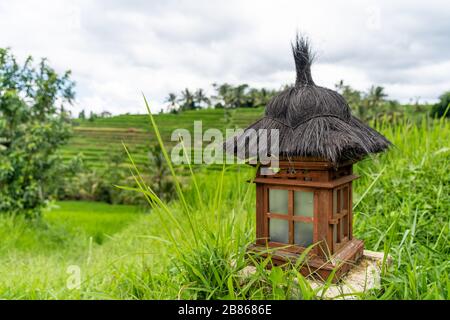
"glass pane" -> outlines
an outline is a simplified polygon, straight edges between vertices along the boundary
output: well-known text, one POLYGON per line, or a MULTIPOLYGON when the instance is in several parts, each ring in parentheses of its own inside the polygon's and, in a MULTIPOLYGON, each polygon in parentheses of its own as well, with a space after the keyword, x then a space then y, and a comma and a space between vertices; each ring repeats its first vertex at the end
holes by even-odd
POLYGON ((333 214, 334 216, 337 212, 337 190, 335 190, 337 189, 333 190, 333 214))
POLYGON ((289 238, 288 240, 289 232, 289 227, 288 222, 287 220, 277 219, 270 219, 269 224, 270 222, 270 231, 269 229, 270 237, 270 241, 277 242, 285 243, 289 243, 289 238))
POLYGON ((313 223, 295 222, 295 227, 294 240, 295 244, 305 247, 310 246, 313 242, 313 223))
POLYGON ((276 189, 269 189, 269 212, 274 213, 284 214, 288 214, 288 190, 276 189))
POLYGON ((314 193, 312 192, 305 192, 303 191, 297 192, 298 191, 294 192, 294 215, 301 216, 309 217, 313 217, 314 211, 313 207, 314 199, 314 193))

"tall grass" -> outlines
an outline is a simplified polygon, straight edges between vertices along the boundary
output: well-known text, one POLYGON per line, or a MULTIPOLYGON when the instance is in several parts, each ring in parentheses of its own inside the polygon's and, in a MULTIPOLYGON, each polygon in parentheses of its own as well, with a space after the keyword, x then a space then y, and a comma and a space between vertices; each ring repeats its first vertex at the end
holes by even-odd
MULTIPOLYGON (((253 178, 254 168, 242 166, 228 166, 221 171, 196 172, 190 186, 179 185, 177 190, 180 201, 164 203, 139 179, 139 165, 132 169, 138 188, 122 187, 142 193, 152 209, 150 214, 138 214, 129 219, 128 215, 132 208, 116 206, 118 212, 100 212, 104 208, 80 203, 78 209, 70 203, 46 213, 40 222, 20 221, 20 218, 0 217, 0 260, 0 298, 121 299, 315 299, 317 293, 294 268, 283 270, 278 268, 266 269, 267 260, 256 263, 256 273, 246 278, 240 271, 246 266, 245 247, 254 240, 255 198, 254 185, 245 181, 253 178), (82 286, 77 289, 66 288, 67 268, 71 265, 79 265, 82 271, 82 286), (101 241, 94 241, 99 232, 101 241)), ((393 142, 395 147, 387 153, 358 163, 354 169, 362 177, 354 183, 354 236, 364 239, 367 249, 388 252, 393 258, 393 265, 384 271, 381 289, 364 294, 364 299, 450 299, 450 283, 449 277, 450 261, 449 231, 450 225, 450 125, 448 121, 424 119, 417 123, 404 119, 394 125, 379 121, 375 126, 393 142)), ((152 114, 148 124, 153 128, 152 124, 152 114)))
POLYGON ((155 120, 144 96, 149 115, 149 120, 154 130, 154 134, 160 146, 175 183, 181 209, 182 218, 163 202, 157 196, 143 180, 131 154, 127 150, 132 166, 132 173, 139 188, 119 187, 126 190, 134 190, 143 194, 157 217, 166 237, 160 240, 168 244, 173 255, 169 269, 176 270, 184 285, 179 297, 186 298, 216 299, 231 298, 286 298, 306 296, 313 297, 313 292, 296 269, 286 273, 276 266, 269 273, 264 266, 271 262, 267 259, 260 264, 258 260, 252 262, 258 266, 256 273, 249 278, 245 277, 240 273, 248 263, 246 256, 246 247, 252 242, 254 230, 253 219, 253 204, 250 200, 255 198, 252 184, 242 184, 246 179, 254 177, 254 170, 240 170, 232 172, 236 167, 224 167, 218 175, 203 176, 199 184, 191 165, 187 166, 191 175, 192 189, 183 190, 166 149, 155 120), (302 288, 293 281, 293 277, 301 279, 302 288), (302 290, 307 291, 304 295, 302 290))
POLYGON ((384 299, 450 299, 450 283, 449 279, 450 261, 449 228, 450 223, 450 123, 443 119, 435 120, 424 118, 417 124, 404 120, 395 127, 381 123, 378 128, 394 143, 395 147, 383 156, 370 161, 364 161, 357 165, 356 169, 362 176, 356 186, 357 198, 374 179, 379 180, 356 209, 355 230, 357 236, 365 240, 367 248, 388 252, 392 255, 394 263, 390 271, 385 272, 383 276, 383 289, 380 294, 373 297, 384 299))
MULTIPOLYGON (((355 234, 366 241, 366 247, 373 250, 380 250, 393 256, 394 264, 391 269, 386 268, 386 260, 383 261, 383 287, 381 291, 368 293, 365 298, 406 299, 449 298, 449 247, 448 242, 449 220, 449 152, 450 130, 448 122, 423 118, 420 123, 410 122, 406 118, 393 125, 383 121, 373 125, 387 136, 396 145, 387 154, 362 161, 355 168, 363 176, 356 185, 355 196, 355 234)), ((247 180, 255 174, 250 170, 237 171, 233 174, 226 173, 234 168, 229 167, 216 177, 205 176, 200 189, 193 175, 195 190, 185 195, 179 186, 178 193, 188 226, 177 223, 169 224, 177 219, 166 209, 166 217, 160 217, 162 225, 166 225, 166 232, 174 248, 173 265, 183 276, 183 281, 187 286, 185 292, 193 290, 196 294, 186 296, 192 298, 293 298, 311 298, 316 295, 294 268, 283 271, 277 267, 267 272, 263 266, 270 261, 257 264, 257 272, 249 284, 239 280, 239 271, 246 265, 245 248, 253 239, 254 196, 252 184, 243 184, 242 171, 247 174, 247 180), (204 190, 203 197, 198 194, 199 189, 204 190), (172 233, 179 233, 183 241, 172 233)), ((149 196, 149 202, 157 212, 160 205, 164 206, 146 186, 141 184, 139 191, 149 196)), ((164 150, 164 146, 154 119, 145 100, 149 112, 150 122, 155 131, 155 135, 164 150)), ((165 152, 166 159, 176 179, 169 157, 165 152)), ((135 175, 140 174, 135 166, 135 175)))

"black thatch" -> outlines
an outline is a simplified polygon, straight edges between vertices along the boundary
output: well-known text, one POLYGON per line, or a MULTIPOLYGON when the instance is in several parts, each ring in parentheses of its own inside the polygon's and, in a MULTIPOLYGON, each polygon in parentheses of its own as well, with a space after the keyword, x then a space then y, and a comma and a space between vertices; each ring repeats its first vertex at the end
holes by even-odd
MULTIPOLYGON (((390 143, 385 137, 352 115, 349 107, 343 96, 335 91, 315 85, 312 78, 310 67, 313 60, 308 41, 304 38, 297 37, 296 42, 292 46, 296 69, 297 78, 294 86, 283 91, 272 99, 268 104, 265 111, 265 116, 245 129, 243 134, 234 137, 235 145, 227 143, 225 147, 228 152, 236 154, 238 150, 245 150, 245 157, 258 157, 258 144, 249 142, 252 129, 279 129, 279 152, 281 157, 311 157, 324 159, 336 164, 349 160, 358 160, 369 154, 384 151, 389 147, 390 143)), ((260 152, 266 153, 265 147, 260 145, 260 152)))

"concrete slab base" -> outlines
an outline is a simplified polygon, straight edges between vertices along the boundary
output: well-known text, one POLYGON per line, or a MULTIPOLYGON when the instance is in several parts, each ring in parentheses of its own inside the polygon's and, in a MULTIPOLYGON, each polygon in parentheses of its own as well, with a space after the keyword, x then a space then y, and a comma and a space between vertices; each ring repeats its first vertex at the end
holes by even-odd
MULTIPOLYGON (((345 275, 341 279, 338 283, 332 284, 326 288, 324 288, 324 283, 316 279, 308 278, 307 279, 313 289, 317 290, 317 297, 321 297, 327 299, 349 299, 353 300, 358 299, 360 295, 371 290, 380 288, 381 270, 384 256, 384 252, 377 252, 366 250, 364 250, 363 255, 356 265, 345 275)), ((241 274, 245 277, 257 272, 255 266, 248 266, 241 271, 241 274)), ((386 266, 389 266, 392 262, 392 258, 388 256, 385 262, 386 266)))
MULTIPOLYGON (((323 291, 321 288, 323 287, 324 283, 314 279, 308 279, 313 289, 318 289, 318 296, 330 299, 358 299, 359 295, 374 289, 380 289, 381 271, 384 254, 383 252, 377 252, 366 250, 364 250, 363 256, 357 264, 337 283, 330 286, 323 291)), ((392 258, 388 256, 385 263, 388 267, 392 262, 392 258)))

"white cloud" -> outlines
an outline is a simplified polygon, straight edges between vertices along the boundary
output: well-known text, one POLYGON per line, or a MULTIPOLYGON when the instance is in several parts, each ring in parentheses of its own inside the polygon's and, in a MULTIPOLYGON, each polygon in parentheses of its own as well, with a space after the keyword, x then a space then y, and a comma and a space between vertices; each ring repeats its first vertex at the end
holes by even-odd
POLYGON ((59 72, 70 68, 77 83, 77 102, 74 113, 83 108, 97 112, 107 110, 117 113, 145 111, 140 91, 144 92, 156 110, 161 107, 167 94, 188 87, 194 89, 198 87, 209 89, 212 82, 248 83, 253 86, 277 88, 294 80, 295 74, 289 45, 297 30, 310 36, 317 54, 317 61, 313 69, 313 77, 316 83, 333 88, 334 84, 341 79, 359 89, 365 89, 372 84, 384 85, 391 98, 407 101, 412 98, 431 101, 445 90, 450 89, 450 58, 448 54, 450 26, 448 1, 347 1, 343 2, 317 1, 236 1, 68 1, 12 1, 0 0, 0 47, 10 47, 20 59, 30 54, 37 58, 46 56, 59 72))

